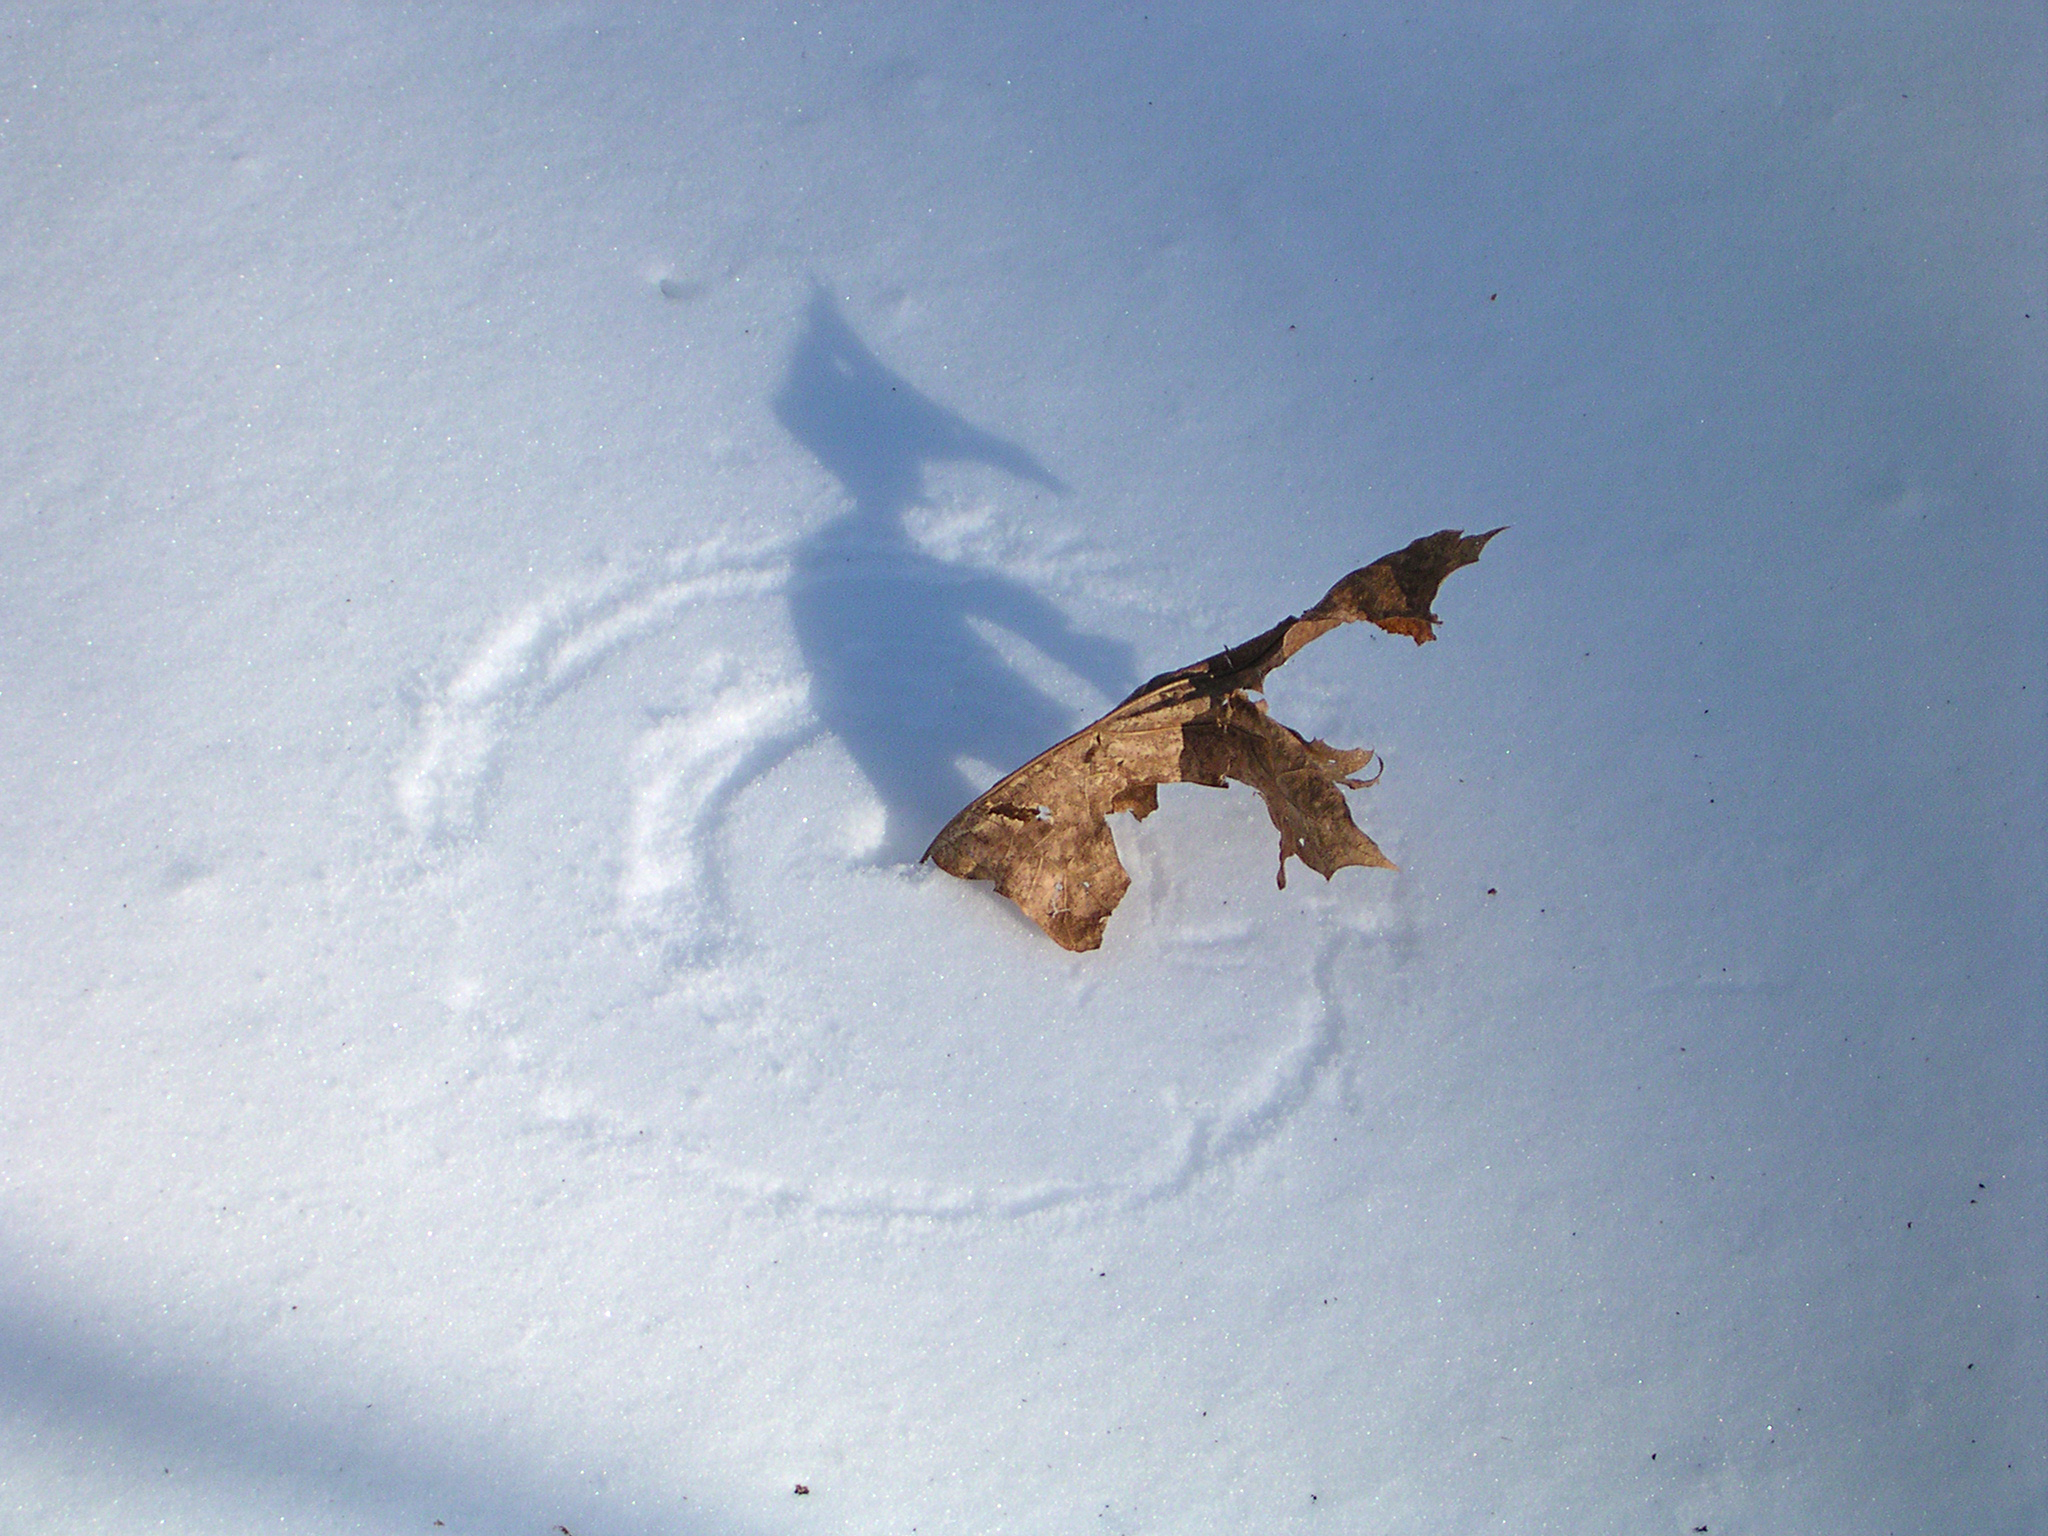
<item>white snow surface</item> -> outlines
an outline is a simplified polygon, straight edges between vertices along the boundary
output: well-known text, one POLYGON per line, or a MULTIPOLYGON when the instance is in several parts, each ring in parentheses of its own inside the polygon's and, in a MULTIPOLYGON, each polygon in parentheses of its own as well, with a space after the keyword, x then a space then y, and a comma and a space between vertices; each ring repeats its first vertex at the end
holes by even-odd
POLYGON ((0 1192, 0 1527, 11 1532, 1085 1532, 2030 1533, 2048 1529, 2048 875, 2046 20, 2040 6, 1153 6, 9 6, 0 25, 0 1192), (1116 833, 1135 884, 1097 954, 1062 953, 990 891, 915 862, 952 807, 1149 676, 1256 632, 1415 535, 1512 525, 1441 593, 1438 644, 1341 630, 1271 679, 1276 716, 1387 762, 1354 810, 1403 868, 1273 883, 1274 836, 1253 793, 1181 788, 1116 833))

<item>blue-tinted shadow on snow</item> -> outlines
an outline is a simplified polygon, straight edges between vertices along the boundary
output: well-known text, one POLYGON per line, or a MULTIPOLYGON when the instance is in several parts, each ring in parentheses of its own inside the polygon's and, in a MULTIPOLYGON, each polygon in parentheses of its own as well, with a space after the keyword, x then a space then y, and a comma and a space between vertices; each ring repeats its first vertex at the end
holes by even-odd
POLYGON ((887 821, 879 861, 914 861, 941 826, 980 790, 958 764, 970 758, 1007 772, 1080 725, 1073 712, 1021 676, 974 627, 977 620, 1010 632, 1115 699, 1134 684, 1132 651, 1125 644, 1076 631, 1054 604, 1013 578, 945 561, 920 548, 905 525, 905 514, 925 501, 925 465, 936 462, 981 463, 1058 494, 1066 488, 1025 449, 970 424, 914 388, 872 355, 823 291, 815 291, 774 408, 779 421, 841 482, 853 506, 802 541, 793 555, 789 594, 794 630, 810 674, 812 705, 822 725, 837 735, 884 805, 887 821))
MULTIPOLYGON (((565 1529, 631 1536, 761 1536, 758 1523, 704 1504, 674 1488, 686 1476, 674 1465, 620 1465, 610 1474, 631 1491, 607 1492, 588 1475, 548 1466, 545 1453, 507 1433, 500 1422, 479 1430, 460 1397, 440 1402, 410 1390, 380 1408, 377 1388, 351 1383, 328 1362, 308 1360, 303 1377, 258 1384, 254 1374, 178 1333, 168 1312, 158 1311, 152 1330, 107 1328, 101 1309, 82 1303, 79 1292, 39 1296, 17 1285, 27 1261, 0 1244, 0 1418, 44 1439, 52 1465, 73 1457, 102 1471, 36 1530, 81 1525, 119 1501, 132 1523, 221 1520, 220 1528, 295 1528, 512 1533, 565 1529), (151 1487, 163 1490, 161 1504, 152 1508, 151 1487)), ((23 1512, 15 1491, 0 1483, 0 1522, 23 1512)))

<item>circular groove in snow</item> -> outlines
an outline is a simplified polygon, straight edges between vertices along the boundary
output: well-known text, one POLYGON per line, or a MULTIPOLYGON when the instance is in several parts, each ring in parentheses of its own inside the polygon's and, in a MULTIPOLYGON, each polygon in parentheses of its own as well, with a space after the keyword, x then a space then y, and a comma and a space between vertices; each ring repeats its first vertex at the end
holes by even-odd
POLYGON ((848 1216, 1000 1217, 1077 1204, 1166 1200, 1277 1133, 1330 1077, 1343 1049, 1343 1000, 1385 965, 1385 887, 1303 881, 1272 889, 1272 834, 1251 795, 1168 787, 1160 816, 1116 828, 1135 885, 1095 955, 1061 952, 986 887, 878 857, 884 813, 853 759, 814 716, 786 605, 788 549, 691 550, 650 571, 613 570, 562 585, 505 615, 426 703, 393 792, 420 858, 450 871, 450 969, 463 977, 461 1010, 477 1027, 482 1070, 510 1078, 500 1099, 537 1131, 631 1141, 748 1196, 848 1216))

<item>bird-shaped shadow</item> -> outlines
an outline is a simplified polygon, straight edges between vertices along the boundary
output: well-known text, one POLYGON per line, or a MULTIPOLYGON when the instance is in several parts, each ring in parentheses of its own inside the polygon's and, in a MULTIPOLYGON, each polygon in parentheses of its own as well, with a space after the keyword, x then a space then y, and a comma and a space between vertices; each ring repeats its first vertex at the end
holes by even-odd
POLYGON ((1132 685, 1132 652, 1122 643, 1076 631, 1054 605, 1017 580, 937 558, 917 545, 905 524, 905 513, 926 501, 924 465, 948 460, 984 464, 1057 493, 1066 488, 1024 448, 973 426, 911 386, 872 355, 823 291, 816 291, 774 407, 779 421, 842 483, 853 507, 801 541, 793 557, 789 596, 794 630, 810 671, 813 706, 822 724, 838 736, 883 803, 887 822, 878 862, 915 860, 938 829, 979 791, 958 764, 971 758, 1007 771, 1080 725, 1073 713, 1021 676, 973 626, 976 618, 1007 630, 1116 699, 1132 685))

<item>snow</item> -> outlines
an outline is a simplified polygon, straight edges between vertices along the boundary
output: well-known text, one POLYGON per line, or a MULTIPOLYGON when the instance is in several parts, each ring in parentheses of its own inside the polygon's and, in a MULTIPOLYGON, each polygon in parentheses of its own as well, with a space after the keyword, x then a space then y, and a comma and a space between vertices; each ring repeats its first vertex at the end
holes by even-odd
POLYGON ((2043 481, 2048 29, 2037 9, 1392 7, 348 7, 12 8, 0 50, 0 702, 0 1526, 27 1531, 525 1532, 2035 1532, 2048 1516, 2048 986, 2043 481), (1273 882, 1274 837, 1250 791, 1168 790, 1157 817, 1116 830, 1135 884, 1096 955, 1064 954, 989 892, 913 862, 953 805, 1145 678, 1299 611, 1345 571, 1437 527, 1512 527, 1442 591, 1439 644, 1342 630, 1271 679, 1279 718, 1388 763, 1354 809, 1403 870, 1273 882))

